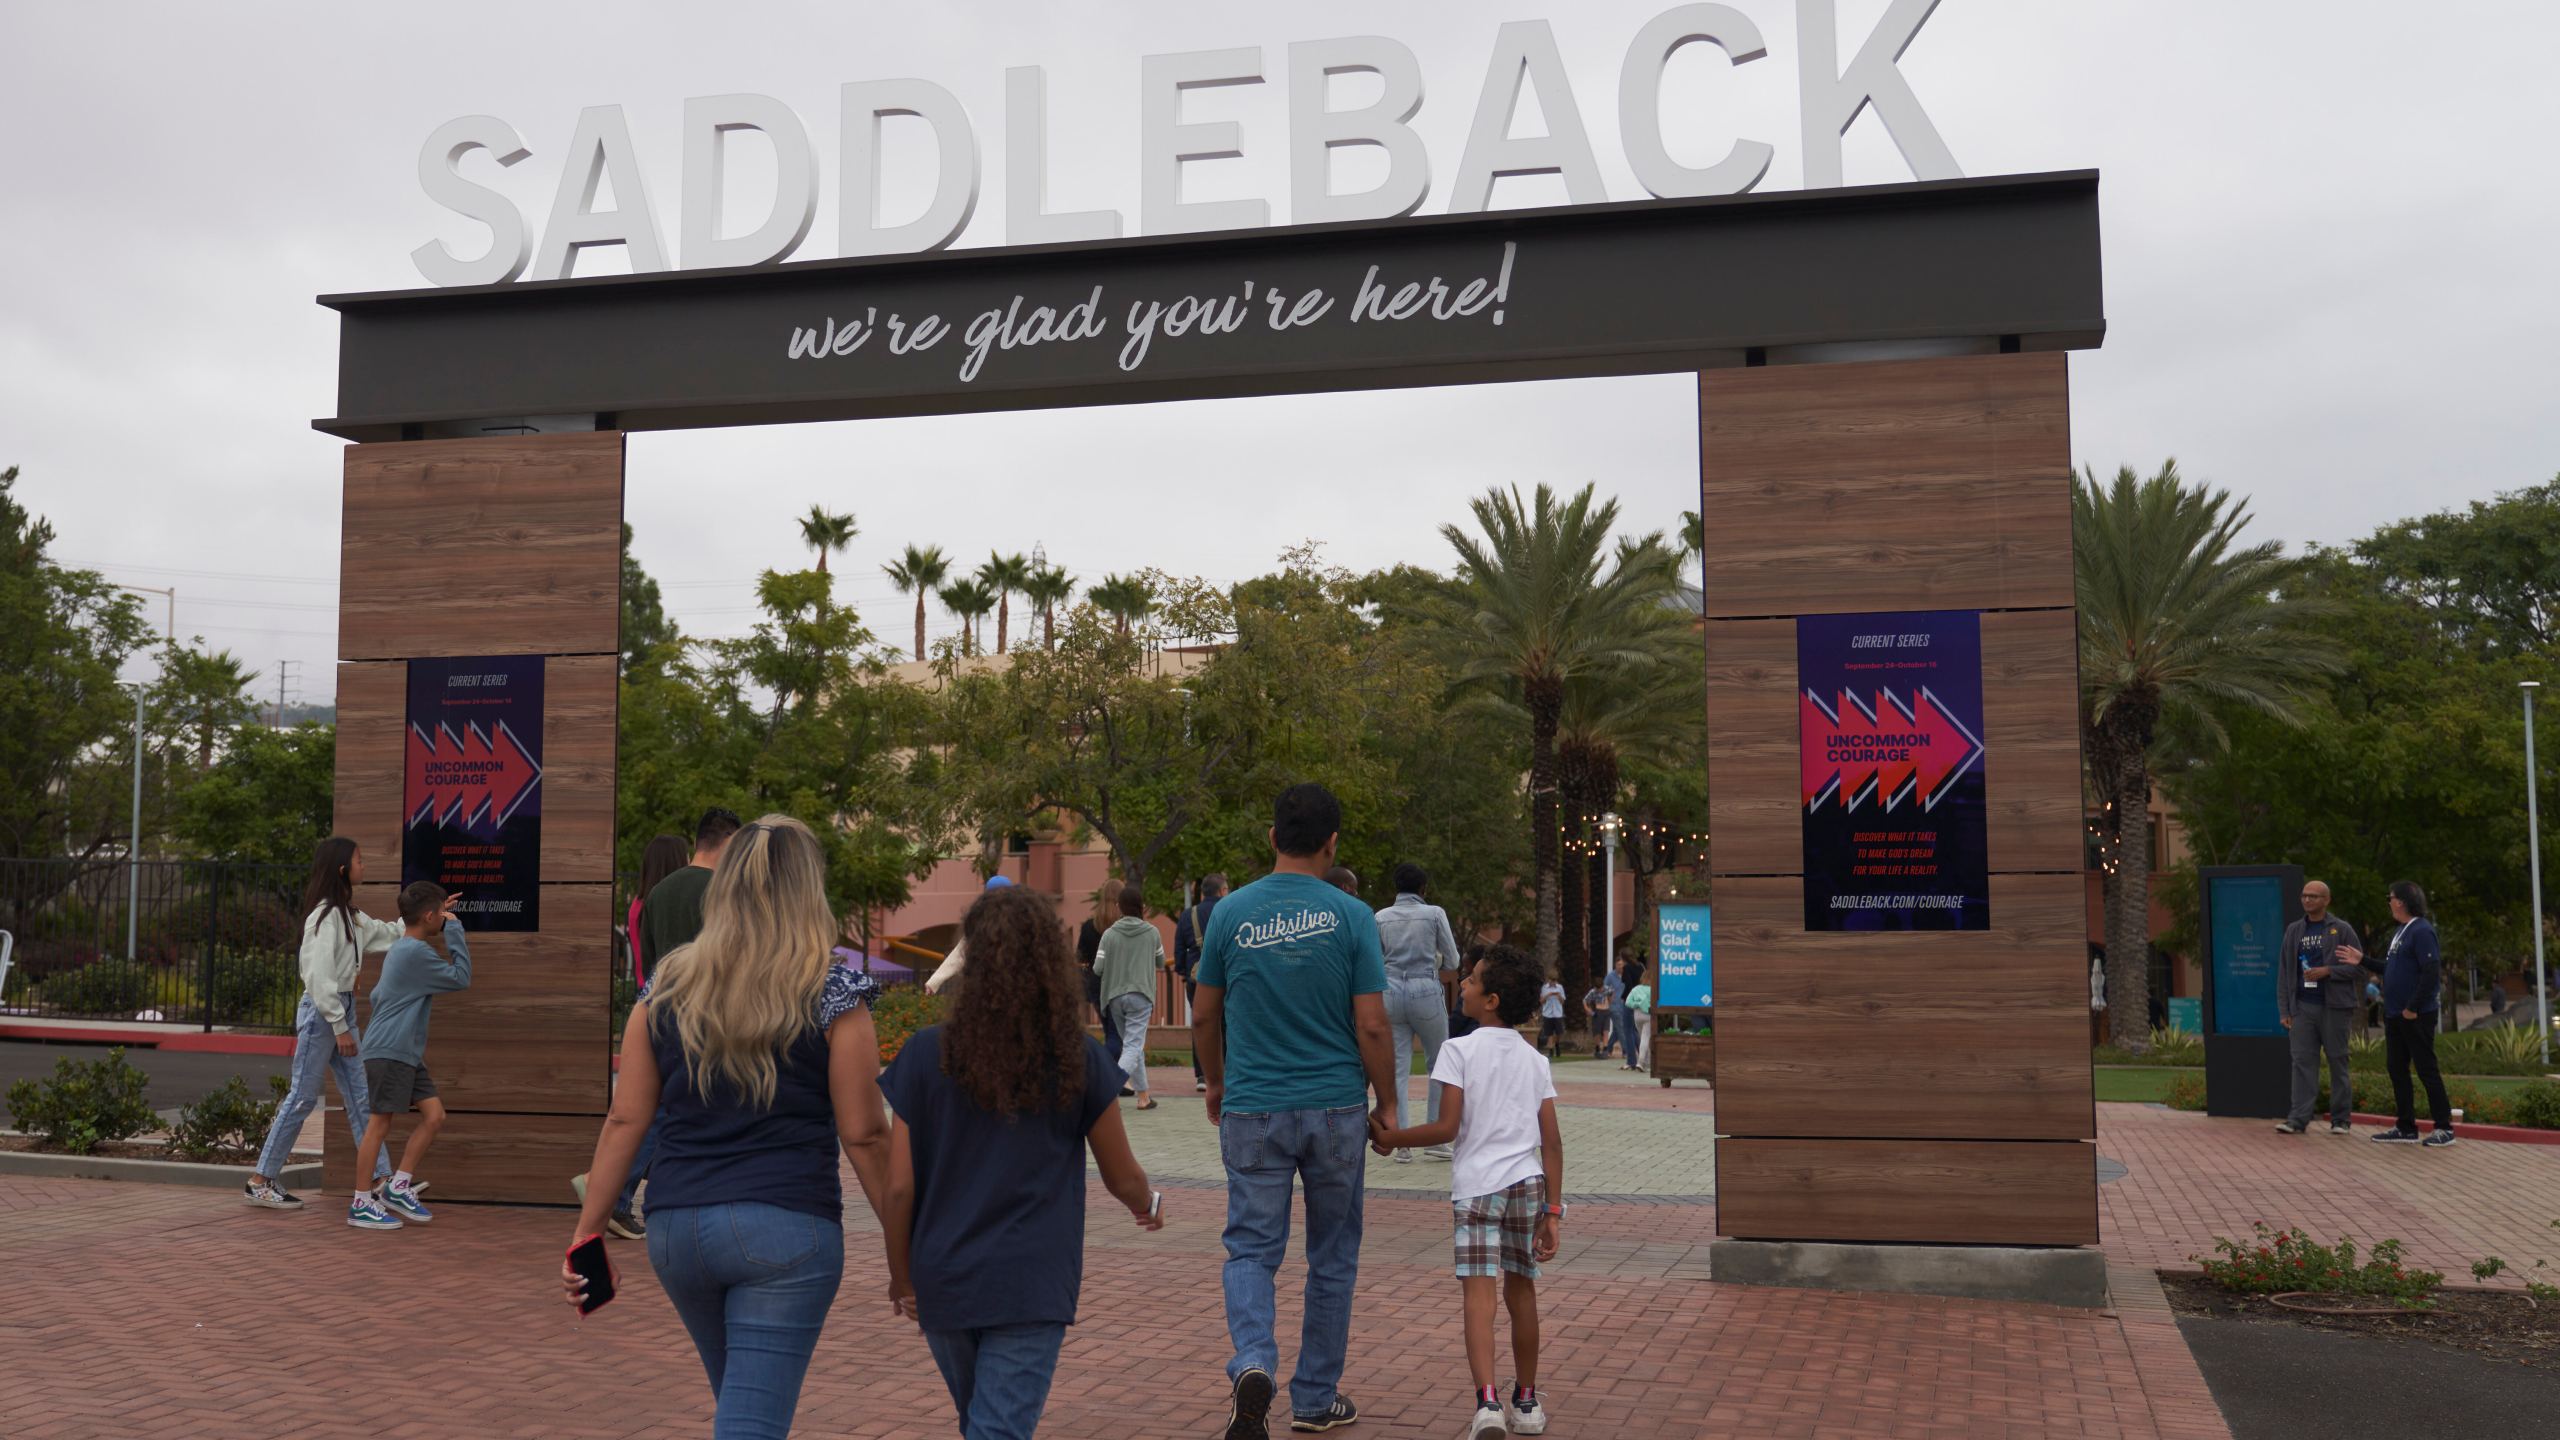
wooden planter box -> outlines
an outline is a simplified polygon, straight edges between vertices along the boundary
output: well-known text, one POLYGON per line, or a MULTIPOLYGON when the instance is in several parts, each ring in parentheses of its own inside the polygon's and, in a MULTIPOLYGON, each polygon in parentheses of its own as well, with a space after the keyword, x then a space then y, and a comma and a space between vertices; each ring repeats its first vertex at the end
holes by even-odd
POLYGON ((1657 1035, 1651 1041, 1651 1072, 1666 1089, 1674 1079, 1714 1080, 1715 1056, 1713 1035, 1657 1035))

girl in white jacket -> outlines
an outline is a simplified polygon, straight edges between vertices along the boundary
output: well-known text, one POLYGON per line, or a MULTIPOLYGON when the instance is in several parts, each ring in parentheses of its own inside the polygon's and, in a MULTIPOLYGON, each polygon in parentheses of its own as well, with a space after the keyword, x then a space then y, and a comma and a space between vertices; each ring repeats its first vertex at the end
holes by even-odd
MULTIPOLYGON (((351 838, 333 837, 318 844, 303 900, 306 910, 298 960, 305 991, 298 1005, 291 1085, 262 1148, 255 1174, 244 1184, 245 1203, 266 1208, 299 1209, 303 1203, 279 1183, 292 1147, 311 1111, 322 1100, 324 1075, 334 1076, 352 1131, 358 1140, 368 1117, 368 1096, 358 1050, 354 989, 363 954, 385 951, 404 933, 397 921, 377 921, 354 909, 351 896, 365 875, 361 850, 351 838)), ((387 1155, 377 1156, 377 1182, 391 1173, 387 1155)))

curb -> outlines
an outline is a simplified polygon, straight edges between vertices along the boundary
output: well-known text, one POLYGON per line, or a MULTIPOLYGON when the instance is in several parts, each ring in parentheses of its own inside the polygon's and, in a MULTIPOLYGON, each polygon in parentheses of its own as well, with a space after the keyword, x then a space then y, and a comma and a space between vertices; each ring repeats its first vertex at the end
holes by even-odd
MULTIPOLYGON (((2511 1126, 2465 1122, 2456 1123, 2455 1130, 2459 1139, 2547 1146, 2560 1146, 2560 1131, 2511 1126)), ((2379 1129, 2388 1129, 2397 1125, 2396 1118, 2357 1112, 2352 1117, 2357 1124, 2379 1129)))
POLYGON ((180 1032, 122 1027, 109 1023, 94 1025, 33 1025, 0 1023, 0 1040, 117 1045, 128 1048, 155 1049, 173 1053, 208 1053, 291 1057, 296 1043, 295 1036, 218 1032, 180 1032))
MULTIPOLYGON (((57 1154, 0 1150, 0 1175, 34 1178, 122 1181, 229 1190, 241 1183, 249 1168, 243 1165, 57 1154)), ((323 1181, 321 1162, 289 1163, 279 1180, 288 1189, 318 1189, 323 1181)))

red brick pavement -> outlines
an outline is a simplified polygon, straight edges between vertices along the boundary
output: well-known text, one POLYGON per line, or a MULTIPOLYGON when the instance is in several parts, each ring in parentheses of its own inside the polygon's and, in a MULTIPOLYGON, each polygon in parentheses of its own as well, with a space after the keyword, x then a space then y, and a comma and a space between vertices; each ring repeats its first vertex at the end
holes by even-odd
MULTIPOLYGON (((2227 1434, 2149 1274, 2260 1213, 2281 1221, 2321 1207, 2410 1217, 2396 1228, 2422 1259, 2451 1268, 2484 1245, 2526 1265, 2554 1243, 2535 1207, 2560 1204, 2560 1153, 2483 1144, 2424 1154, 2140 1107, 2101 1106, 2101 1149, 2132 1172, 2100 1188, 2119 1309, 2105 1314, 2005 1304, 1716 1286, 1704 1280, 1709 1205, 1581 1206, 1542 1292, 1556 1433, 1624 1437, 2169 1437, 2222 1440, 2227 1434)), ((249 1211, 219 1192, 84 1182, 0 1180, 0 1436, 23 1437, 672 1437, 704 1434, 709 1406, 697 1362, 636 1246, 617 1246, 626 1295, 583 1323, 553 1297, 564 1212, 444 1205, 434 1226, 378 1236, 349 1230, 325 1200, 301 1216, 249 1211)), ((1044 1435, 1132 1440, 1213 1434, 1223 1414, 1216 1194, 1171 1193, 1172 1226, 1160 1236, 1136 1232, 1095 1192, 1083 1323, 1072 1331, 1044 1435)), ((1465 1390, 1440 1202, 1381 1197, 1371 1201, 1348 1390, 1365 1407, 1364 1435, 1456 1435, 1465 1390)), ((856 1214, 848 1275, 800 1409, 801 1435, 947 1436, 952 1413, 921 1342, 878 1298, 884 1277, 866 1216, 856 1214)), ((1281 1332, 1294 1336, 1296 1263, 1282 1272, 1281 1332)), ((1666 1091, 1628 1088, 1619 1103, 1663 1104, 1666 1091)))

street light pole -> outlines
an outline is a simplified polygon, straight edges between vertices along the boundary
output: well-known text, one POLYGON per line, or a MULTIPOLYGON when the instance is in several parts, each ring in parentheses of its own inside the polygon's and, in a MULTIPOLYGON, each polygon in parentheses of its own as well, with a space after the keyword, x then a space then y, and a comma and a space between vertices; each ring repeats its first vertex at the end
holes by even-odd
MULTIPOLYGON (((137 681, 133 742, 134 751, 131 820, 128 844, 128 913, 126 958, 129 963, 138 960, 139 874, 141 832, 145 688, 137 681)), ((119 584, 116 588, 134 592, 163 595, 168 603, 167 643, 174 648, 174 587, 162 588, 119 584)))
POLYGON ((1611 812, 1601 815, 1598 824, 1604 848, 1604 928, 1600 961, 1603 976, 1614 964, 1614 864, 1622 822, 1617 814, 1611 812))
POLYGON ((2544 952, 2543 919, 2539 858, 2538 775, 2535 755, 2534 696, 2540 682, 2520 681, 2525 720, 2525 756, 2527 775, 2528 841, 2532 911, 2531 922, 2535 971, 2537 1026, 2542 1065, 2547 1069, 2551 1060, 2551 1019, 2544 952))

